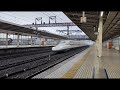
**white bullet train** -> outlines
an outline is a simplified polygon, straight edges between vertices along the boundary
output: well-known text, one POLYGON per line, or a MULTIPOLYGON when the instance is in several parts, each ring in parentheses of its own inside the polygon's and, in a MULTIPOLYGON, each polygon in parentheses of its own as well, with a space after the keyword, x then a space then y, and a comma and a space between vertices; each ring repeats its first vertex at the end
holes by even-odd
POLYGON ((72 48, 80 47, 90 45, 92 45, 94 42, 90 40, 61 40, 63 41, 59 41, 61 42, 57 45, 53 47, 52 46, 52 51, 57 51, 68 50, 72 48))

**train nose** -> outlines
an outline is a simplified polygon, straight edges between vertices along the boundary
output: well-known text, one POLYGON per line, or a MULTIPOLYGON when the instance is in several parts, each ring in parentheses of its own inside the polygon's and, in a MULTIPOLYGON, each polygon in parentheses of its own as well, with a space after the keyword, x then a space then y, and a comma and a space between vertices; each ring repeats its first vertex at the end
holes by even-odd
POLYGON ((53 47, 52 46, 52 51, 57 51, 61 50, 61 47, 57 46, 53 47))
POLYGON ((56 50, 56 47, 52 47, 52 51, 56 50))
POLYGON ((56 51, 60 49, 57 47, 52 47, 52 51, 56 51))

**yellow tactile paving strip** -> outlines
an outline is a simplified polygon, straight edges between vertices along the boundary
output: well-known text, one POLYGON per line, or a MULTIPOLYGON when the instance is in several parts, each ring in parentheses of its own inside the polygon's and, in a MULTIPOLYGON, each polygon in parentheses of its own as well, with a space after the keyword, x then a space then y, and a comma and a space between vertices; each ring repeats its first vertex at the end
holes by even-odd
POLYGON ((78 70, 82 65, 86 59, 93 48, 92 46, 87 53, 83 56, 83 58, 74 64, 71 69, 70 69, 60 78, 73 78, 78 70))
POLYGON ((82 65, 73 78, 79 79, 77 78, 84 79, 89 79, 93 78, 93 74, 94 62, 95 61, 94 56, 94 52, 93 48, 89 55, 86 59, 82 65))

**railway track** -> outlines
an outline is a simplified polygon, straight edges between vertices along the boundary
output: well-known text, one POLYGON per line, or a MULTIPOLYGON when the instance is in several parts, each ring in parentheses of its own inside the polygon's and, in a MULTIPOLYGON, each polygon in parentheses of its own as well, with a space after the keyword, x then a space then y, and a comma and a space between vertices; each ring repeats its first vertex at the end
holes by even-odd
POLYGON ((35 54, 31 55, 31 54, 27 56, 22 57, 18 57, 9 59, 6 59, 0 60, 0 78, 9 79, 17 78, 17 79, 21 78, 19 79, 27 79, 31 78, 37 74, 40 73, 45 70, 65 60, 82 51, 89 47, 90 46, 85 46, 83 47, 76 48, 66 51, 68 52, 61 52, 57 53, 55 52, 45 50, 47 51, 45 52, 38 52, 35 54))
POLYGON ((4 48, 3 50, 0 50, 0 60, 3 60, 4 59, 16 58, 16 57, 29 56, 29 55, 33 55, 37 53, 47 52, 47 51, 49 52, 49 51, 51 51, 51 47, 42 47, 42 48, 39 47, 39 48, 27 48, 27 49, 24 49, 24 48, 21 49, 20 47, 19 49, 15 50, 13 47, 12 49, 8 49, 8 50, 7 49, 5 50, 4 48), (27 50, 28 49, 28 50, 27 50), (28 52, 29 52, 29 53, 28 52))

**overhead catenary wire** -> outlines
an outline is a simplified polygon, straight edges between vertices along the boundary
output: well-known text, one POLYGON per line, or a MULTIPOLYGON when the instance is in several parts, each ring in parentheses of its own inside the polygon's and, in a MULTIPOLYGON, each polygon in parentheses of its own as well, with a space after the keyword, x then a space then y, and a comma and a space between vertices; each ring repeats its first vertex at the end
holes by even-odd
POLYGON ((52 13, 59 18, 61 19, 59 20, 65 21, 57 15, 55 13, 51 12, 52 13))
MULTIPOLYGON (((12 21, 17 20, 14 22, 18 23, 18 19, 26 22, 28 22, 32 23, 28 20, 24 20, 26 19, 20 18, 15 16, 4 12, 0 12, 0 14, 2 14, 13 17, 15 18, 11 20, 14 20, 12 21)), ((10 13, 11 13, 11 12, 10 11, 10 13)))
MULTIPOLYGON (((25 16, 20 14, 20 15, 14 12, 8 12, 7 14, 6 12, 0 12, 0 13, 8 15, 8 16, 14 17, 14 19, 8 18, 8 19, 13 20, 13 21, 18 23, 18 22, 21 23, 22 21, 29 22, 29 23, 32 23, 32 20, 31 20, 32 18, 29 18, 28 16, 25 16), (17 17, 17 15, 22 16, 22 17, 17 17), (25 18, 24 20, 23 18, 25 18), (22 17, 24 17, 22 18, 22 17), (23 20, 21 21, 21 20, 23 20), (16 14, 16 15, 15 14, 16 14)), ((54 15, 57 16, 59 18, 59 20, 65 22, 64 19, 62 19, 59 15, 53 12, 51 12, 48 14, 48 12, 39 12, 37 14, 39 16, 39 13, 42 13, 42 15, 40 14, 40 17, 42 17, 42 16, 45 17, 46 20, 47 20, 47 17, 50 17, 51 15, 54 15), (45 16, 47 16, 46 18, 45 16), (50 14, 50 13, 52 13, 50 14)), ((50 27, 51 29, 55 30, 56 28, 50 27)), ((77 28, 76 26, 75 28, 77 28)), ((48 19, 49 20, 49 18, 48 19)), ((34 14, 34 13, 33 13, 34 14)), ((35 13, 36 14, 36 13, 35 13)), ((6 18, 6 17, 5 18, 6 18)))
MULTIPOLYGON (((13 13, 11 12, 8 13, 12 13, 10 14, 4 12, 0 12, 0 14, 3 14, 9 16, 9 18, 4 16, 0 15, 0 17, 5 18, 4 20, 12 22, 12 23, 22 23, 20 21, 18 22, 18 19, 25 21, 27 21, 23 19, 15 16, 13 15, 11 15, 13 13), (14 18, 11 18, 12 17, 14 18), (6 20, 6 19, 7 19, 8 20, 6 20)), ((12 26, 10 25, 8 26, 4 26, 4 28, 7 27, 12 26)), ((30 23, 32 22, 28 21, 26 22, 30 22, 30 23)))
POLYGON ((28 22, 29 21, 30 21, 30 23, 32 18, 27 17, 24 15, 19 15, 21 14, 18 15, 17 13, 11 12, 15 15, 16 14, 18 16, 22 16, 22 18, 26 18, 28 22))
MULTIPOLYGON (((54 13, 52 11, 51 13, 59 18, 60 18, 61 21, 66 22, 64 20, 54 13)), ((64 31, 63 33, 65 34, 64 31)))
MULTIPOLYGON (((16 24, 17 19, 18 19, 29 22, 29 23, 33 23, 31 21, 33 20, 26 20, 22 18, 17 17, 13 15, 5 13, 6 12, 2 12, 2 14, 3 14, 16 18, 14 19, 10 19, 14 21, 15 21, 16 24)), ((11 11, 10 13, 12 13, 11 11)), ((17 23, 18 23, 18 22, 17 21, 17 23)))
MULTIPOLYGON (((75 27, 77 30, 79 28, 80 32, 81 31, 79 27, 78 26, 72 26, 69 28, 75 27)), ((60 18, 60 20, 64 21, 65 22, 64 20, 57 15, 55 13, 51 12, 52 13, 60 18)))
MULTIPOLYGON (((42 13, 44 15, 45 15, 49 18, 50 16, 43 12, 39 12, 42 13)), ((52 26, 51 28, 54 30, 54 28, 52 26)), ((50 19, 48 19, 48 20, 49 20, 50 19)))

